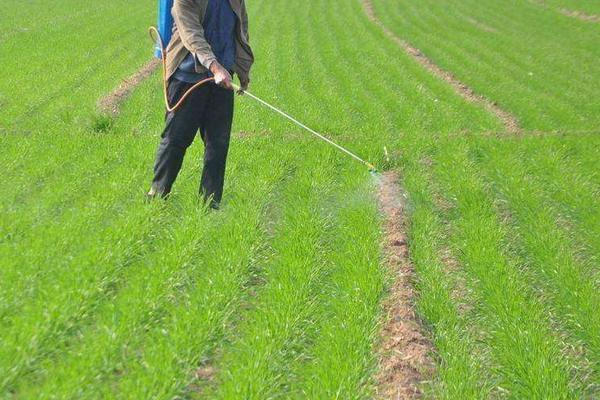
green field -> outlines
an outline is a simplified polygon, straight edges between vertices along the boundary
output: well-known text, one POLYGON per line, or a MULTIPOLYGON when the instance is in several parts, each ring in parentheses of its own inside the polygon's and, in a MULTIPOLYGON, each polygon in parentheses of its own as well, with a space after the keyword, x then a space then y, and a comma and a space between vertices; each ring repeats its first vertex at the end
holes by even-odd
MULTIPOLYGON (((167 202, 144 203, 164 115, 159 71, 140 85, 113 119, 98 113, 96 103, 149 60, 153 49, 145 29, 156 20, 155 3, 138 1, 3 0, 0 5, 0 162, 3 166, 0 212, 0 399, 213 399, 353 399, 378 397, 380 331, 386 320, 383 308, 395 278, 383 258, 383 218, 377 206, 377 182, 365 168, 249 99, 238 98, 223 206, 219 212, 205 212, 196 197, 202 148, 199 140, 189 151, 174 193, 167 202)), ((423 371, 418 386, 425 398, 591 399, 600 397, 600 60, 600 24, 564 14, 563 9, 599 16, 597 0, 526 1, 370 0, 379 24, 370 18, 361 0, 247 0, 252 44, 257 58, 250 90, 386 170, 398 172, 407 198, 407 225, 416 296, 413 305, 424 334, 431 342, 435 371, 423 371), (515 135, 481 104, 469 101, 399 47, 392 34, 421 50, 428 59, 516 118, 522 128, 515 135)))

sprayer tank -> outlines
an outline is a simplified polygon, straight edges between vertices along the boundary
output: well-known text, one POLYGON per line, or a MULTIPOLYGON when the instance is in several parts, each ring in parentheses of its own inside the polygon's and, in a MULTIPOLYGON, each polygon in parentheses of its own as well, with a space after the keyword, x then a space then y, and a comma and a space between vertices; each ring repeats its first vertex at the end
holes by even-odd
MULTIPOLYGON (((171 39, 173 23, 173 19, 171 11, 173 4, 173 0, 158 0, 158 29, 166 47, 171 39)), ((159 44, 155 44, 155 55, 158 59, 162 57, 162 52, 159 44)))

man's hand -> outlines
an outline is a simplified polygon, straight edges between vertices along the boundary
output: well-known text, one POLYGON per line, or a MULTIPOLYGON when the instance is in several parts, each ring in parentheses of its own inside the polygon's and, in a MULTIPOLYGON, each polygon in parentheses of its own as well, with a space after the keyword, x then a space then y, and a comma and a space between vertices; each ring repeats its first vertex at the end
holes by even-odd
POLYGON ((232 78, 229 72, 216 61, 215 61, 210 65, 210 70, 214 76, 215 83, 220 86, 227 89, 232 90, 234 89, 232 85, 232 78))

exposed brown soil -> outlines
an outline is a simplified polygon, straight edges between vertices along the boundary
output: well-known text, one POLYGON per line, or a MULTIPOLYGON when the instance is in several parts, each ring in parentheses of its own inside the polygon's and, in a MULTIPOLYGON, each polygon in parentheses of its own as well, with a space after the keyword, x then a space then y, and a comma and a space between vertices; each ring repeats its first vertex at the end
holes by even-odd
POLYGON ((210 366, 204 366, 196 370, 195 377, 196 378, 200 380, 209 381, 213 379, 216 373, 216 371, 213 366, 208 365, 210 366))
POLYGON ((544 0, 528 0, 532 3, 545 8, 552 8, 564 15, 569 17, 576 18, 583 21, 587 22, 600 23, 600 16, 586 13, 579 11, 575 10, 571 10, 563 8, 556 9, 552 7, 548 6, 544 0))
POLYGON ((600 23, 600 17, 599 15, 587 14, 580 11, 573 10, 569 10, 563 8, 558 10, 564 15, 570 17, 576 18, 583 21, 587 22, 600 23))
POLYGON ((383 30, 386 35, 395 42, 408 54, 434 75, 450 84, 458 94, 466 100, 470 102, 482 105, 490 112, 496 115, 502 122, 507 132, 512 133, 520 133, 521 129, 517 118, 501 108, 498 104, 487 98, 474 92, 474 90, 456 78, 449 72, 442 69, 434 63, 418 49, 399 37, 382 23, 376 16, 371 0, 362 0, 365 11, 368 17, 383 30))
POLYGON ((390 294, 384 304, 384 308, 387 318, 382 330, 379 369, 376 379, 377 383, 377 397, 387 399, 412 399, 421 397, 420 384, 429 376, 433 374, 434 364, 431 358, 433 347, 424 335, 418 318, 415 313, 415 291, 413 285, 414 269, 409 257, 409 251, 406 230, 406 219, 403 193, 400 188, 398 175, 392 171, 383 174, 378 194, 379 205, 384 218, 384 252, 387 265, 394 277, 394 281, 390 290, 390 294))
POLYGON ((186 393, 193 393, 196 395, 200 395, 204 393, 207 387, 213 384, 217 373, 216 369, 210 365, 202 365, 195 371, 193 377, 195 380, 186 387, 186 393))
POLYGON ((160 64, 160 60, 153 58, 153 59, 141 67, 139 70, 129 77, 123 80, 119 86, 108 95, 100 99, 97 106, 99 111, 104 114, 110 114, 114 116, 118 115, 120 110, 120 104, 129 97, 135 88, 151 75, 160 64))

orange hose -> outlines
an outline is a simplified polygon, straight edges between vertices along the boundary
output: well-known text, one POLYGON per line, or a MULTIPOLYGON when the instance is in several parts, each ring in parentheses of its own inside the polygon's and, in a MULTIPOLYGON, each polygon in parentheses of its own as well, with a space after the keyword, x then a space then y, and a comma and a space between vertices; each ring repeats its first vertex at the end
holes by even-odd
POLYGON ((195 90, 206 83, 214 81, 214 77, 207 78, 200 81, 195 84, 184 93, 184 94, 174 106, 169 105, 168 92, 168 85, 166 73, 167 69, 166 56, 166 50, 161 36, 159 31, 152 25, 149 29, 149 33, 152 40, 159 43, 161 49, 161 53, 163 66, 163 85, 164 101, 168 112, 176 112, 183 104, 189 95, 195 90))

